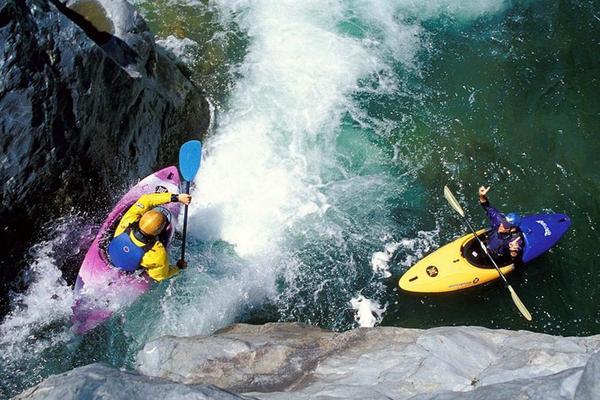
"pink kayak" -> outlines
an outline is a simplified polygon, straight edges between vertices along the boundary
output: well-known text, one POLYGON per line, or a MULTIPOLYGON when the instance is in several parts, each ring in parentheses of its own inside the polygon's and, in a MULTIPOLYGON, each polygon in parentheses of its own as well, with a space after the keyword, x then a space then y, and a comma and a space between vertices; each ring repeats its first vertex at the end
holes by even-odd
MULTIPOLYGON (((105 321, 116 311, 123 307, 128 306, 151 287, 153 281, 141 268, 133 273, 127 273, 112 266, 107 256, 106 249, 122 216, 138 199, 142 195, 166 190, 172 193, 179 193, 180 177, 176 167, 172 166, 161 170, 145 178, 128 191, 118 203, 103 223, 85 257, 78 274, 75 285, 75 300, 73 306, 72 324, 74 332, 83 334, 96 327, 105 321)), ((171 212, 172 217, 171 222, 161 235, 161 240, 167 248, 173 236, 174 230, 177 225, 180 203, 169 203, 162 206, 171 212)))

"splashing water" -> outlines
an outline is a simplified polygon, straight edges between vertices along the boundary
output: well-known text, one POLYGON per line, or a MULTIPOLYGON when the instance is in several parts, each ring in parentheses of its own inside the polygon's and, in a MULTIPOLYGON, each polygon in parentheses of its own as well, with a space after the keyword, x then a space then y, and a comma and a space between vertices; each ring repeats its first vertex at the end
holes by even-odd
POLYGON ((389 269, 389 263, 392 257, 396 250, 400 247, 400 243, 392 242, 385 245, 384 251, 378 252, 373 253, 371 260, 371 264, 374 272, 382 274, 386 278, 391 276, 389 269))
POLYGON ((0 381, 7 383, 7 387, 0 386, 0 394, 10 393, 11 389, 9 382, 13 382, 12 387, 18 388, 24 385, 36 383, 40 377, 54 372, 57 365, 64 361, 59 359, 41 362, 46 357, 52 358, 55 354, 54 350, 62 348, 74 339, 74 335, 70 332, 68 322, 71 315, 71 306, 74 298, 72 289, 64 280, 62 271, 58 268, 59 260, 63 262, 80 251, 80 247, 72 246, 73 240, 79 240, 89 233, 89 228, 79 216, 75 215, 59 220, 56 227, 52 229, 53 239, 39 243, 31 249, 32 264, 22 277, 29 288, 23 293, 14 293, 11 300, 12 310, 3 320, 0 326, 0 381), (79 221, 81 229, 72 229, 79 221))
MULTIPOLYGON (((394 127, 393 121, 372 118, 365 111, 363 97, 402 94, 395 69, 409 73, 417 68, 415 56, 421 45, 420 26, 393 17, 407 6, 403 1, 393 5, 386 2, 353 3, 310 1, 305 2, 267 1, 263 2, 219 1, 223 19, 231 18, 251 39, 225 112, 218 117, 215 135, 207 142, 204 164, 196 179, 195 201, 191 208, 191 232, 200 242, 222 240, 230 244, 241 258, 238 287, 230 280, 225 293, 238 293, 245 298, 251 290, 260 299, 269 297, 275 301, 283 319, 299 319, 336 329, 344 329, 352 325, 352 316, 336 313, 336 309, 344 309, 352 294, 343 288, 345 280, 351 286, 368 285, 375 294, 383 289, 381 283, 363 268, 371 248, 378 244, 377 237, 397 235, 398 226, 389 216, 390 205, 400 197, 413 177, 394 173, 393 147, 382 149, 376 142, 394 127)), ((465 18, 497 10, 500 6, 489 1, 465 18)), ((448 11, 445 4, 438 9, 448 11)))
POLYGON ((379 302, 368 299, 361 295, 360 295, 350 300, 351 307, 356 311, 355 320, 360 327, 373 327, 381 322, 383 313, 385 312, 386 307, 381 307, 379 302))
MULTIPOLYGON (((390 68, 378 56, 371 43, 339 32, 336 26, 346 11, 341 4, 331 3, 330 9, 324 9, 321 2, 287 2, 235 3, 221 2, 223 7, 247 33, 251 40, 242 70, 243 77, 238 81, 229 101, 227 112, 221 115, 216 128, 217 134, 208 141, 204 165, 197 178, 195 196, 199 200, 192 205, 191 233, 201 241, 222 240, 233 245, 236 253, 252 266, 242 266, 248 278, 238 280, 240 284, 266 296, 275 292, 276 276, 283 274, 288 289, 281 299, 290 295, 289 285, 295 286, 295 268, 314 268, 313 260, 306 260, 305 253, 310 245, 318 252, 335 251, 348 245, 343 233, 348 227, 345 207, 350 198, 340 198, 340 191, 374 193, 376 185, 384 185, 392 178, 384 173, 356 176, 336 160, 337 140, 341 127, 348 124, 347 112, 358 108, 352 96, 361 90, 359 80, 390 68), (323 221, 321 226, 313 225, 316 220, 323 221), (323 247, 321 241, 331 242, 323 247)), ((328 267, 341 276, 353 252, 342 249, 345 254, 328 267)), ((356 232, 357 240, 367 240, 365 233, 356 232)), ((285 308, 292 299, 287 298, 281 302, 285 308)))

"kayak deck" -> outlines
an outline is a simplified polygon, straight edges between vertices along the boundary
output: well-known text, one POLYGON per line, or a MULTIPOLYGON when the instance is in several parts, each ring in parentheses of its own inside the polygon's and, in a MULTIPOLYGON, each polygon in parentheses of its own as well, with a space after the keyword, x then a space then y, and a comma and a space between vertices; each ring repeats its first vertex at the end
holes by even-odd
MULTIPOLYGON (((483 284, 499 278, 499 274, 490 262, 486 263, 483 259, 488 257, 481 249, 472 234, 467 234, 444 246, 422 259, 409 269, 401 278, 399 282, 400 288, 406 291, 420 293, 438 293, 459 290, 483 284), (477 264, 472 264, 469 260, 473 260, 477 264)), ((504 275, 514 271, 514 265, 508 260, 501 261, 500 269, 504 275)), ((477 232, 478 235, 485 235, 486 229, 477 232)))

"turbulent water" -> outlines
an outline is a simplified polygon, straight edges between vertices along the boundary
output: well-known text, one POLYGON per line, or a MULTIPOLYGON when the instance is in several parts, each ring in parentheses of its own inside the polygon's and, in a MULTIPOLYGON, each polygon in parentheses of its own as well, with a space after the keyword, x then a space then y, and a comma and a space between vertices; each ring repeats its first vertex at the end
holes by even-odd
MULTIPOLYGON (((179 276, 161 284, 93 333, 78 339, 68 330, 72 293, 61 273, 69 256, 56 249, 75 246, 69 222, 57 221, 54 237, 33 247, 28 292, 14 296, 12 310, 0 327, 2 394, 13 394, 49 375, 98 360, 127 368, 145 341, 163 335, 207 334, 232 322, 299 321, 337 330, 377 324, 413 327, 468 324, 570 335, 600 334, 599 252, 600 174, 595 156, 600 150, 600 81, 600 6, 599 2, 491 1, 243 1, 136 1, 137 5, 165 46, 181 56, 195 80, 207 89, 215 108, 215 119, 204 149, 202 167, 196 179, 190 217, 189 269, 179 276), (498 283, 460 293, 441 296, 414 296, 397 291, 397 278, 421 257, 466 231, 441 195, 444 184, 451 186, 476 226, 485 222, 475 194, 480 184, 492 185, 491 201, 505 211, 569 213, 573 227, 552 251, 508 278, 534 317, 530 324, 519 316, 505 288, 498 283)), ((77 235, 88 238, 94 227, 77 235)))

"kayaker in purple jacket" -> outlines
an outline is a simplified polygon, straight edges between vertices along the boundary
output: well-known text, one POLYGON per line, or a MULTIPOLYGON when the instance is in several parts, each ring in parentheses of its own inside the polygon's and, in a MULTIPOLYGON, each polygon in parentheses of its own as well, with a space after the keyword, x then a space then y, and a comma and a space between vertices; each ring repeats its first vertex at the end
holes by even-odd
POLYGON ((491 225, 491 229, 487 236, 486 245, 490 253, 495 259, 510 256, 515 261, 519 259, 522 253, 523 245, 523 240, 519 226, 521 219, 520 215, 516 213, 501 214, 496 208, 491 206, 487 196, 490 187, 483 186, 479 188, 479 201, 486 213, 491 225))

